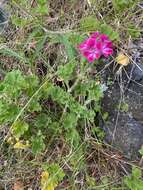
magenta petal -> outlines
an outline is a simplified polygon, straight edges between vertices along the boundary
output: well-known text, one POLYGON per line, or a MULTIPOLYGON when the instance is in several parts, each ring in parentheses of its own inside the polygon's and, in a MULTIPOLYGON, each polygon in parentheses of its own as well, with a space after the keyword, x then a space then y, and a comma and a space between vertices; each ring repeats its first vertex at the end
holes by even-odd
POLYGON ((102 35, 101 33, 100 38, 104 43, 104 41, 109 39, 107 35, 103 34, 102 35))
POLYGON ((108 56, 113 54, 113 49, 109 48, 106 48, 102 50, 103 55, 106 57, 108 57, 108 56))
POLYGON ((92 38, 96 38, 99 37, 100 33, 97 31, 98 32, 94 32, 91 36, 92 38))
POLYGON ((98 41, 96 42, 94 47, 99 51, 101 51, 103 45, 101 41, 98 41))
POLYGON ((95 59, 99 59, 101 55, 100 52, 96 51, 95 52, 93 51, 85 51, 83 54, 87 59, 89 62, 93 62, 95 59))
POLYGON ((88 48, 86 43, 81 43, 79 46, 80 51, 81 50, 84 50, 88 48))
POLYGON ((82 50, 90 49, 91 48, 95 45, 96 41, 94 38, 88 38, 88 39, 84 41, 84 42, 79 45, 79 49, 82 50))
POLYGON ((93 55, 92 54, 88 56, 87 59, 89 62, 93 62, 95 59, 93 55))
POLYGON ((103 56, 107 57, 113 53, 113 47, 112 43, 109 39, 107 35, 103 34, 98 33, 100 32, 96 32, 92 34, 91 37, 90 37, 84 41, 84 42, 80 44, 78 48, 79 48, 80 52, 89 62, 93 62, 96 59, 98 59, 102 56, 100 55, 105 55, 103 56))
POLYGON ((112 42, 109 40, 105 41, 104 42, 104 46, 108 47, 109 49, 109 47, 112 48, 113 46, 112 42))
POLYGON ((88 51, 84 51, 83 54, 86 58, 91 54, 91 51, 87 50, 88 51))
POLYGON ((87 42, 86 43, 89 48, 95 47, 94 46, 96 42, 96 39, 92 38, 89 38, 87 42))
POLYGON ((101 54, 97 52, 97 53, 94 54, 95 59, 99 59, 101 56, 101 54))
POLYGON ((92 53, 94 54, 90 54, 87 58, 89 62, 93 62, 95 60, 99 59, 101 55, 98 53, 92 53))

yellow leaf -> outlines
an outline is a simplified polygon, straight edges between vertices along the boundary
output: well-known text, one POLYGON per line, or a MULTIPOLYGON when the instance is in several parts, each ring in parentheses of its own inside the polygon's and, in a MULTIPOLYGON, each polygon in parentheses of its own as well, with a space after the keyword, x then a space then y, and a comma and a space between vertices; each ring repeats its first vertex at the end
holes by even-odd
POLYGON ((123 65, 123 66, 127 66, 130 62, 129 58, 121 52, 121 54, 120 52, 116 59, 117 63, 123 65))
POLYGON ((45 172, 42 172, 41 177, 41 190, 54 190, 57 185, 58 184, 54 184, 50 179, 49 181, 49 173, 47 171, 43 171, 45 172))
POLYGON ((14 138, 10 137, 7 139, 7 143, 12 145, 13 143, 14 145, 13 139, 14 138))
POLYGON ((48 182, 49 177, 49 173, 47 171, 43 171, 45 172, 42 172, 41 177, 41 182, 42 186, 47 180, 48 182))
POLYGON ((30 146, 28 141, 27 143, 26 141, 26 144, 21 143, 23 142, 18 141, 14 146, 15 149, 25 149, 29 147, 30 146))

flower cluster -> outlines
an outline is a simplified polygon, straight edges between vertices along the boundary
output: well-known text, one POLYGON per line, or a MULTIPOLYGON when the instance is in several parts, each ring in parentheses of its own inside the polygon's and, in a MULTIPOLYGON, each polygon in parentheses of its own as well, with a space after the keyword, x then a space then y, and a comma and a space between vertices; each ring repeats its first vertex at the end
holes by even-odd
POLYGON ((96 32, 94 33, 87 39, 79 45, 79 49, 81 53, 89 62, 93 62, 93 61, 98 59, 102 56, 103 56, 107 57, 113 53, 113 47, 112 43, 109 39, 107 35, 99 33, 100 32, 96 32))

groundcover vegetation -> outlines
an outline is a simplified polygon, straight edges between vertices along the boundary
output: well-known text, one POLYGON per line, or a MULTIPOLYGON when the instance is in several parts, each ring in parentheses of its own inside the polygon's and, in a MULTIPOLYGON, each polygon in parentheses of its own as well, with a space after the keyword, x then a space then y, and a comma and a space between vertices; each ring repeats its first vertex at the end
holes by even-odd
MULTIPOLYGON (((1 6, 4 11, 7 12, 8 22, 1 33, 0 40, 0 147, 0 189, 29 190, 39 189, 44 190, 88 190, 143 190, 142 171, 142 161, 143 149, 139 150, 141 160, 132 162, 116 151, 104 141, 105 132, 100 126, 99 115, 104 120, 108 120, 108 113, 102 111, 102 99, 106 90, 106 86, 102 79, 101 73, 110 65, 114 65, 119 67, 118 73, 129 64, 132 64, 132 55, 128 54, 127 44, 136 40, 142 38, 142 29, 143 7, 139 0, 45 0, 11 0, 1 6), (99 69, 101 64, 105 67, 101 70, 99 69)), ((113 81, 108 81, 111 86, 113 81)))

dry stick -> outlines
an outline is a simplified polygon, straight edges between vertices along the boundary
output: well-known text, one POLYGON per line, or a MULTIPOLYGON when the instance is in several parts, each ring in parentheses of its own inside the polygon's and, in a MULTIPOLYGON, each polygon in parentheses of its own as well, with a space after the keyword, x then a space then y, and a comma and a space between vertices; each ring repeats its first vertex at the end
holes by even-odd
POLYGON ((90 0, 87 0, 88 5, 91 7, 91 3, 90 0))
MULTIPOLYGON (((111 155, 101 149, 98 150, 104 155, 108 157, 113 158, 113 159, 121 162, 122 163, 126 164, 130 166, 134 166, 133 162, 124 160, 120 158, 111 156, 111 155)), ((104 143, 104 145, 105 145, 110 148, 113 148, 112 145, 111 145, 104 143)), ((97 143, 94 141, 92 141, 92 145, 95 145, 97 143)), ((139 167, 137 168, 143 169, 143 168, 139 167)), ((93 139, 88 139, 91 140, 93 139)), ((102 145, 103 143, 100 144, 102 145)), ((116 149, 115 148, 115 150, 116 150, 116 149)))
MULTIPOLYGON (((123 98, 123 91, 122 82, 120 87, 121 91, 121 96, 119 104, 119 108, 117 114, 115 125, 113 132, 112 139, 112 145, 115 137, 115 135, 116 131, 119 118, 120 111, 121 105, 123 98)), ((122 65, 119 69, 117 74, 120 75, 122 74, 122 70, 123 66, 122 65)), ((121 75, 120 77, 122 77, 121 75)))
MULTIPOLYGON (((116 119, 115 126, 113 132, 112 139, 112 143, 111 143, 112 145, 115 138, 116 131, 118 123, 120 111, 118 110, 117 116, 116 119)), ((120 98, 119 109, 121 106, 122 98, 121 100, 120 98)))
MULTIPOLYGON (((131 81, 134 81, 132 79, 132 75, 135 68, 135 66, 134 64, 131 70, 130 75, 130 77, 124 68, 124 72, 125 72, 128 79, 129 79, 125 88, 126 89, 127 89, 131 81)), ((135 61, 137 58, 138 57, 135 57, 135 61)), ((133 61, 135 62, 134 59, 133 61)), ((138 65, 137 64, 137 66, 138 66, 138 65)))
POLYGON ((111 61, 106 65, 105 64, 104 68, 97 73, 96 74, 95 76, 98 76, 100 74, 107 68, 115 61, 113 60, 111 61))
POLYGON ((31 5, 31 7, 33 7, 35 2, 35 0, 32 0, 31 5))
MULTIPOLYGON (((113 185, 119 181, 121 179, 116 179, 116 181, 109 182, 103 185, 95 186, 97 187, 92 187, 92 190, 97 190, 99 187, 100 189, 105 187, 105 188, 110 186, 108 185, 113 185)), ((87 190, 91 190, 91 188, 87 188, 87 190)))

